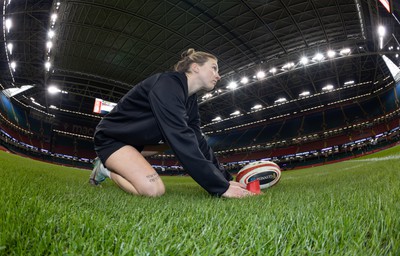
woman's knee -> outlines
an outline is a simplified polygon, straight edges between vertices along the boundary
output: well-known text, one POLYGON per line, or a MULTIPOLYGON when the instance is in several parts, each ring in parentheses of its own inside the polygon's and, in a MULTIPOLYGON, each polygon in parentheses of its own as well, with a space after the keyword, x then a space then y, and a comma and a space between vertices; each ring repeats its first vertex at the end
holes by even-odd
POLYGON ((137 188, 138 193, 141 195, 151 197, 157 197, 161 196, 165 194, 165 187, 163 183, 164 182, 159 182, 156 184, 150 184, 142 185, 137 188))

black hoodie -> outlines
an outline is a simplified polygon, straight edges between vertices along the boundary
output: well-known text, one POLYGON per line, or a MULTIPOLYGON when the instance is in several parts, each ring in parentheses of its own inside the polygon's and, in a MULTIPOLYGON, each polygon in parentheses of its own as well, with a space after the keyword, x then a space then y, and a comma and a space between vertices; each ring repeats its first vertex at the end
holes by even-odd
POLYGON ((102 119, 96 129, 96 133, 101 130, 107 136, 130 145, 156 145, 162 140, 167 142, 184 168, 196 182, 212 195, 221 196, 229 187, 229 180, 233 179, 229 173, 221 169, 218 161, 201 132, 200 127, 200 120, 196 94, 188 96, 187 76, 183 73, 173 72, 167 72, 154 75, 144 80, 132 88, 118 103, 111 112, 102 119))

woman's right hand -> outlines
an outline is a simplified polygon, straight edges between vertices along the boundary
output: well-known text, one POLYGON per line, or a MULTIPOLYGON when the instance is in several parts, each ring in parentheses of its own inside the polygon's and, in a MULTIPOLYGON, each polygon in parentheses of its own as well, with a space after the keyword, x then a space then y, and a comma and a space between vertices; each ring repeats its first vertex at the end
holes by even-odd
POLYGON ((253 196, 256 195, 256 194, 249 191, 236 184, 234 184, 230 183, 230 185, 227 191, 223 194, 222 193, 222 197, 229 198, 241 198, 249 196, 253 196))

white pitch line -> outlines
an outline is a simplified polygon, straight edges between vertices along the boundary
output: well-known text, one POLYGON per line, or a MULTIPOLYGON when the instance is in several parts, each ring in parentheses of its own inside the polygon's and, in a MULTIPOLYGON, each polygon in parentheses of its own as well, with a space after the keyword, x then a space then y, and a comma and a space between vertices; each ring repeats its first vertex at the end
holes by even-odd
POLYGON ((355 160, 351 160, 351 162, 375 162, 380 161, 395 160, 400 159, 400 155, 394 155, 390 156, 374 158, 364 159, 355 160))

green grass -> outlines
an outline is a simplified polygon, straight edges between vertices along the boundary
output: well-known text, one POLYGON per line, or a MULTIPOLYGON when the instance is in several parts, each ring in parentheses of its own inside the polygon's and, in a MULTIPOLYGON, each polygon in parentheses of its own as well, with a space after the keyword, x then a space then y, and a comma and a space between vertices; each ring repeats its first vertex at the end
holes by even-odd
POLYGON ((118 188, 109 179, 100 189, 88 185, 89 171, 47 164, 6 153, 0 151, 0 255, 400 255, 400 146, 355 160, 308 169, 284 172, 279 184, 267 190, 260 196, 242 199, 224 199, 211 197, 188 177, 163 177, 168 192, 161 198, 147 198, 128 195, 118 188), (384 161, 379 161, 382 157, 386 157, 384 161))

